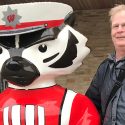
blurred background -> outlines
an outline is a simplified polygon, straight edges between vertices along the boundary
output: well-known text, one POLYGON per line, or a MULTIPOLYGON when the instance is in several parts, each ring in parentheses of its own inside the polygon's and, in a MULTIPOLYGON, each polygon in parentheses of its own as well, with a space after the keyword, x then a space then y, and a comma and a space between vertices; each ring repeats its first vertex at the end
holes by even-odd
POLYGON ((21 3, 31 2, 44 1, 53 1, 65 3, 70 5, 73 7, 76 17, 74 28, 87 37, 88 39, 87 45, 91 50, 90 54, 84 59, 84 61, 83 65, 78 68, 75 72, 69 75, 57 78, 57 83, 69 89, 71 89, 77 92, 82 93, 84 94, 88 87, 100 63, 106 58, 109 53, 113 51, 113 46, 111 41, 110 32, 110 28, 108 12, 110 8, 118 4, 120 4, 125 3, 125 0, 1 0, 0 3, 0 5, 10 4, 21 3))

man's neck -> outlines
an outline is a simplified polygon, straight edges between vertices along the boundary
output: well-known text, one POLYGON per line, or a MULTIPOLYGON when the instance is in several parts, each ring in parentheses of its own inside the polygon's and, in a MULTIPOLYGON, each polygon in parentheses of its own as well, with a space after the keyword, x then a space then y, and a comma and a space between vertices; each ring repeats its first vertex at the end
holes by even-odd
POLYGON ((117 50, 116 53, 116 61, 118 61, 125 57, 125 49, 124 51, 120 50, 117 50))

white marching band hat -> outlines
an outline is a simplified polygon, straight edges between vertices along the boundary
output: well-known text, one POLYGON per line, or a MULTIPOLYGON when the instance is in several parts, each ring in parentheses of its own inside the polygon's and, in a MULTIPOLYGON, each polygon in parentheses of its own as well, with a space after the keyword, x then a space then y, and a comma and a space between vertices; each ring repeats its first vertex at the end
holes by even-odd
POLYGON ((73 12, 73 11, 72 7, 66 4, 55 2, 35 2, 33 3, 25 3, 19 4, 1 5, 0 8, 0 36, 6 36, 20 34, 36 31, 45 28, 49 28, 56 27, 62 24, 63 23, 65 18, 68 14, 73 12))

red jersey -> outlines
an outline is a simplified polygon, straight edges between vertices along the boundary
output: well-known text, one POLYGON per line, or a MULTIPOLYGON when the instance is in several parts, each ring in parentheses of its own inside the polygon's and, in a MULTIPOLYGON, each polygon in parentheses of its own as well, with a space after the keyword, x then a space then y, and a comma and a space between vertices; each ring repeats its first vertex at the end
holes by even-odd
POLYGON ((8 88, 0 94, 0 125, 99 125, 100 121, 98 113, 96 109, 90 100, 85 96, 81 94, 78 94, 70 90, 68 90, 58 85, 55 85, 50 87, 31 90, 22 90, 10 88, 8 88))

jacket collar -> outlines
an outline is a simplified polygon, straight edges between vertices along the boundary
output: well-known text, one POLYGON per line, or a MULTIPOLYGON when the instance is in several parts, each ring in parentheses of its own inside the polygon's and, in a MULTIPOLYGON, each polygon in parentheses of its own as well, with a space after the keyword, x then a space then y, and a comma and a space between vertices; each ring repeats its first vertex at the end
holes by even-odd
POLYGON ((124 57, 118 61, 116 63, 116 59, 115 52, 112 53, 108 55, 108 59, 110 63, 114 63, 116 68, 125 69, 125 57, 124 57))

